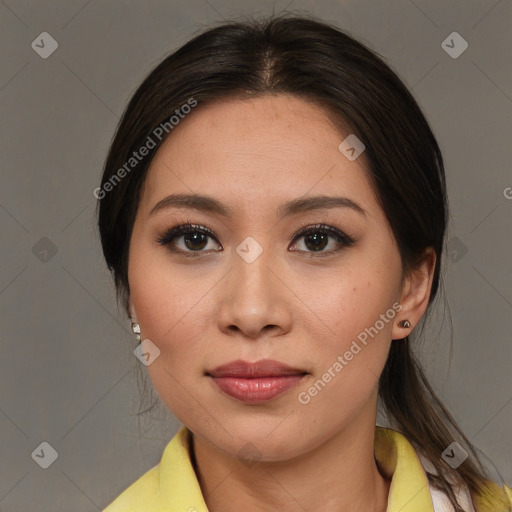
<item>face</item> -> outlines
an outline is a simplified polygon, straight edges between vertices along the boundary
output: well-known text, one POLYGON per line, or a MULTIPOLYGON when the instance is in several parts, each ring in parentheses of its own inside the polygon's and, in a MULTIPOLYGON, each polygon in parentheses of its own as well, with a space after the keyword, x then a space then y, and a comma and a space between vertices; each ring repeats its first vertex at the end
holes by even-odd
POLYGON ((158 151, 149 168, 132 233, 129 258, 130 309, 141 327, 141 338, 151 340, 161 353, 147 368, 156 391, 175 416, 194 433, 226 453, 235 454, 249 441, 256 445, 266 460, 282 460, 307 452, 343 430, 363 422, 374 421, 378 381, 393 338, 403 338, 408 332, 396 327, 401 293, 402 268, 398 247, 368 180, 364 153, 351 162, 337 147, 351 132, 340 133, 321 108, 289 94, 241 101, 233 100, 197 108, 176 128, 158 151), (245 401, 225 393, 207 373, 219 366, 237 360, 254 362, 270 358, 307 373, 301 377, 280 379, 294 385, 279 395, 261 402, 245 401), (171 194, 201 194, 219 202, 230 214, 185 206, 160 203, 171 194), (341 197, 354 202, 313 208, 284 208, 287 203, 319 196, 341 197), (168 230, 187 223, 195 225, 173 235, 168 230))

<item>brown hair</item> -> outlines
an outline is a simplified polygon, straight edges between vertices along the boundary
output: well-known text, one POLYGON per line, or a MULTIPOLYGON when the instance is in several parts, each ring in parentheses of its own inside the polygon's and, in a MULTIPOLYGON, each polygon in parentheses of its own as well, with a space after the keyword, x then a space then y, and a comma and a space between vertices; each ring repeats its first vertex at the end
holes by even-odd
MULTIPOLYGON (((119 298, 128 313, 128 249, 142 185, 152 158, 165 138, 155 141, 155 129, 164 123, 192 98, 200 105, 228 98, 249 98, 270 94, 289 93, 321 105, 343 126, 347 126, 364 143, 369 175, 380 205, 385 213, 398 244, 404 273, 416 267, 427 247, 433 247, 437 255, 428 311, 438 291, 448 211, 443 159, 436 140, 418 105, 396 74, 377 54, 336 27, 310 17, 274 15, 267 18, 223 23, 196 36, 161 62, 147 77, 133 95, 119 124, 105 163, 99 207, 99 229, 105 259, 113 275, 119 298), (146 143, 149 136, 156 144, 143 159, 114 183, 112 179, 136 151, 146 143)), ((438 475, 428 474, 430 482, 446 492, 457 511, 464 511, 457 503, 449 479, 466 483, 472 494, 482 493, 486 479, 483 467, 473 447, 429 384, 410 346, 409 339, 393 342, 379 385, 379 399, 390 421, 412 442, 419 447, 436 468, 438 475), (440 455, 456 439, 471 455, 455 470, 446 464, 440 455)), ((168 122, 165 136, 173 131, 168 122)))

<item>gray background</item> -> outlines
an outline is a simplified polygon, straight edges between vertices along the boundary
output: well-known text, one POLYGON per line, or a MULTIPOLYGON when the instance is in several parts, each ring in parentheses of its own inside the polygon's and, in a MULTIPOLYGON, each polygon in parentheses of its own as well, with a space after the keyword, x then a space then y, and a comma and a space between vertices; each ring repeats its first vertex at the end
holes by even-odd
POLYGON ((449 254, 445 269, 446 296, 453 321, 454 351, 449 365, 450 328, 441 304, 428 327, 422 357, 434 385, 470 439, 494 462, 507 482, 512 482, 512 368, 511 336, 512 266, 510 234, 512 201, 503 193, 511 187, 512 33, 512 1, 349 1, 235 2, 231 0, 145 1, 74 0, 65 2, 2 0, 0 4, 1 75, 0 304, 0 511, 98 511, 108 504, 124 489, 159 461, 162 450, 180 425, 165 409, 142 423, 137 418, 139 399, 135 367, 142 364, 131 353, 136 345, 124 316, 117 309, 113 288, 102 258, 95 228, 93 189, 98 186, 103 161, 116 125, 132 92, 161 59, 210 22, 245 14, 279 11, 309 12, 337 24, 380 53, 409 86, 425 112, 444 152, 452 217, 447 239, 449 254), (30 45, 45 30, 58 42, 58 48, 47 60, 40 57, 30 45), (30 455, 44 440, 59 453, 51 467, 43 470, 30 455), (467 50, 455 60, 440 45, 455 30, 470 44, 467 50))

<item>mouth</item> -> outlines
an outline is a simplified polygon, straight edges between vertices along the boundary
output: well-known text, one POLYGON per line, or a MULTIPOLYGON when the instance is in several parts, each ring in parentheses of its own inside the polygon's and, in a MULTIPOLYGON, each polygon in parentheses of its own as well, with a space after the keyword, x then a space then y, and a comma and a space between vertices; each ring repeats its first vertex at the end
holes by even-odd
POLYGON ((217 389, 229 396, 243 402, 257 404, 273 399, 299 384, 310 373, 305 370, 292 367, 280 362, 271 360, 264 360, 254 363, 238 360, 205 372, 205 376, 209 377, 217 389))

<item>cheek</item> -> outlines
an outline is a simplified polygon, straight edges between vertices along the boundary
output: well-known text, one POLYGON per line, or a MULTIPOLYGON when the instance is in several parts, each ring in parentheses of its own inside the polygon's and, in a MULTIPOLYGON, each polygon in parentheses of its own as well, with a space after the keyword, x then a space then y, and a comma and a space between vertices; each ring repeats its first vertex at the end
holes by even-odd
MULTIPOLYGON (((310 327, 312 333, 317 332, 321 343, 315 343, 313 356, 318 364, 317 369, 322 372, 332 371, 337 377, 331 379, 334 385, 329 385, 334 393, 340 392, 354 399, 374 386, 386 360, 390 345, 393 323, 396 319, 396 311, 391 307, 395 301, 394 286, 396 265, 389 265, 387 273, 372 267, 369 262, 361 260, 358 265, 346 270, 337 277, 331 277, 329 286, 323 289, 330 291, 317 295, 318 301, 315 310, 322 322, 312 320, 316 327, 310 327)), ((330 376, 323 373, 327 381, 330 376)))
POLYGON ((339 293, 329 297, 333 300, 326 301, 322 316, 331 328, 325 335, 325 327, 317 327, 316 332, 322 331, 319 336, 314 336, 314 329, 311 338, 322 341, 312 344, 310 355, 315 362, 315 374, 301 396, 301 404, 310 399, 309 412, 335 425, 356 415, 376 392, 379 378, 387 358, 391 341, 391 332, 394 313, 385 293, 379 295, 378 290, 370 286, 351 287, 350 293, 339 293), (385 320, 381 319, 380 314, 384 315, 385 320), (387 310, 391 311, 386 318, 387 310))
POLYGON ((129 279, 131 296, 143 336, 150 339, 162 349, 171 349, 174 344, 173 340, 180 340, 180 345, 189 345, 188 341, 193 338, 198 327, 202 325, 208 304, 206 299, 208 291, 211 286, 207 281, 195 278, 192 266, 183 266, 177 272, 177 266, 168 261, 165 254, 161 249, 149 248, 145 249, 136 247, 130 256, 129 279))
MULTIPOLYGON (((379 268, 373 268, 370 262, 361 259, 358 263, 344 269, 337 275, 331 275, 323 288, 322 292, 317 295, 318 300, 316 308, 325 324, 329 329, 329 339, 337 339, 343 344, 347 343, 372 326, 379 320, 381 314, 385 314, 396 299, 395 287, 398 276, 393 269, 394 265, 390 264, 386 273, 379 268)), ((378 324, 378 330, 387 335, 391 332, 393 322, 387 317, 384 325, 378 324)))
POLYGON ((181 421, 189 421, 190 416, 196 414, 197 404, 190 396, 197 396, 196 387, 204 370, 205 338, 203 334, 208 324, 210 306, 204 295, 207 290, 192 286, 190 277, 179 277, 170 273, 157 265, 145 264, 139 268, 134 257, 130 283, 131 297, 136 311, 143 339, 149 339, 160 349, 160 355, 146 368, 156 391, 169 410, 181 421))
POLYGON ((146 367, 156 391, 170 409, 179 411, 190 406, 190 398, 186 398, 183 389, 192 389, 203 369, 204 346, 201 342, 201 332, 206 328, 209 304, 205 295, 208 288, 202 291, 201 286, 191 286, 191 278, 171 271, 171 265, 163 265, 141 250, 134 250, 131 256, 129 272, 130 293, 140 326, 142 339, 148 339, 158 347, 160 354, 150 365, 146 367))
POLYGON ((332 297, 323 310, 333 327, 332 331, 341 337, 346 342, 348 338, 354 339, 361 333, 365 332, 377 323, 376 328, 386 334, 390 332, 392 327, 391 318, 386 317, 384 323, 378 321, 381 315, 391 308, 393 299, 391 294, 387 291, 382 291, 368 284, 352 288, 350 292, 342 296, 338 295, 332 297))

